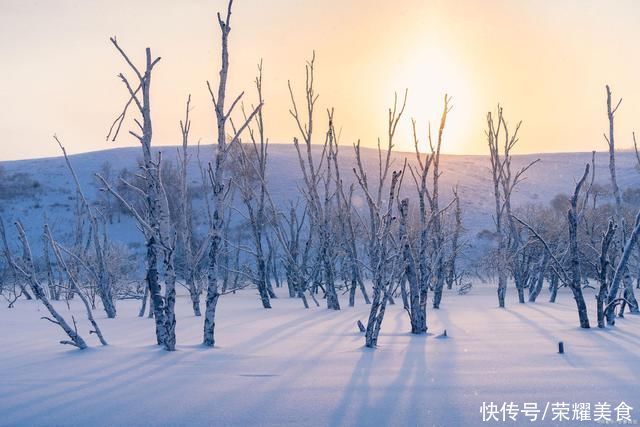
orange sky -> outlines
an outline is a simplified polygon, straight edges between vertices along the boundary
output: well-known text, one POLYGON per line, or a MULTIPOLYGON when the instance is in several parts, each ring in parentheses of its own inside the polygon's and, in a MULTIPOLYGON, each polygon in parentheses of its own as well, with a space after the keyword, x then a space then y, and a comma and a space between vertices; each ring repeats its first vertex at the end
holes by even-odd
MULTIPOLYGON (((524 120, 518 152, 583 151, 606 148, 601 134, 606 128, 604 84, 611 83, 614 93, 625 98, 618 114, 618 140, 621 147, 630 147, 632 129, 640 129, 640 62, 637 45, 640 38, 640 3, 635 1, 545 0, 426 1, 328 0, 235 0, 231 38, 231 92, 247 89, 247 103, 254 99, 252 83, 260 57, 264 60, 265 111, 268 135, 273 142, 289 142, 296 131, 288 112, 287 79, 291 79, 300 97, 304 82, 304 62, 315 48, 317 59, 317 87, 320 94, 317 119, 318 142, 321 142, 326 107, 334 106, 344 145, 361 138, 363 145, 375 145, 377 136, 386 134, 386 111, 396 91, 410 90, 406 119, 400 125, 397 149, 410 149, 410 117, 415 117, 424 131, 428 120, 437 121, 444 92, 452 94, 454 106, 445 136, 444 152, 482 154, 487 151, 483 133, 485 113, 502 102, 508 121, 524 120)), ((136 61, 141 61, 147 44, 163 58, 154 75, 153 87, 154 145, 177 145, 180 141, 178 124, 188 92, 193 94, 193 139, 209 143, 214 138, 213 113, 204 81, 217 81, 219 31, 214 14, 226 6, 221 0, 163 1, 1 0, 0 5, 0 123, 2 160, 59 155, 50 135, 57 132, 72 153, 136 144, 125 132, 116 144, 103 140, 112 119, 119 113, 127 94, 115 75, 126 68, 107 39, 113 34, 136 61)))

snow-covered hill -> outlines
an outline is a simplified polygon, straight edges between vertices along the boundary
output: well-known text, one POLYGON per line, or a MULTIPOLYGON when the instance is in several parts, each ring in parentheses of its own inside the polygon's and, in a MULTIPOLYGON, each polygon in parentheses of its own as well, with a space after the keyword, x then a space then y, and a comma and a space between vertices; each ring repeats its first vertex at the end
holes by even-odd
MULTIPOLYGON (((6 177, 19 173, 28 174, 18 178, 24 181, 28 177, 36 186, 25 195, 1 199, 0 213, 6 221, 22 220, 37 249, 45 212, 49 222, 59 236, 69 232, 74 208, 74 191, 70 175, 62 157, 0 162, 0 167, 6 177)), ((451 190, 457 183, 462 201, 464 225, 471 237, 483 229, 491 228, 493 205, 488 156, 443 155, 442 162, 441 194, 445 199, 451 197, 451 190)), ((591 153, 555 153, 547 154, 515 156, 513 167, 518 168, 538 158, 540 162, 530 169, 514 196, 515 206, 531 203, 547 204, 557 193, 569 193, 584 167, 591 159, 591 153)), ((299 197, 300 171, 294 147, 290 144, 272 144, 269 149, 268 182, 274 201, 284 208, 299 197)), ((70 157, 88 197, 95 199, 98 192, 94 175, 104 163, 110 163, 115 173, 125 167, 134 172, 141 150, 135 146, 80 154, 70 157)), ((622 189, 633 186, 640 186, 640 174, 635 167, 635 155, 631 152, 619 152, 617 159, 618 180, 622 189)), ((142 237, 131 218, 124 218, 110 226, 111 237, 132 248, 139 247, 142 237)), ((339 152, 343 179, 348 183, 353 180, 354 151, 350 146, 342 146, 339 152)), ((609 182, 607 153, 598 153, 596 157, 596 181, 605 185, 609 182)), ((378 157, 376 149, 362 148, 365 166, 371 169, 371 175, 377 174, 378 157)), ((202 183, 196 155, 196 147, 191 147, 190 180, 195 187, 202 183)), ((415 153, 393 152, 394 167, 400 168, 405 158, 412 162, 415 158, 415 153)), ((213 158, 214 149, 211 145, 200 147, 200 157, 204 163, 213 158)), ((162 147, 163 159, 176 161, 177 147, 162 147)), ((404 190, 410 196, 413 184, 410 179, 405 181, 404 190)))

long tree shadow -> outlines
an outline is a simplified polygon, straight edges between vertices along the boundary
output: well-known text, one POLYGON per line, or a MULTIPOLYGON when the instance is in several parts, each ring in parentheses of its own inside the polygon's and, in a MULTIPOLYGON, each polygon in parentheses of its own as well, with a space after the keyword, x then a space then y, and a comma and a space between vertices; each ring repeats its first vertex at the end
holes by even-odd
MULTIPOLYGON (((251 338, 233 345, 233 347, 242 348, 248 351, 254 351, 260 348, 276 342, 282 339, 294 336, 299 332, 306 330, 314 323, 323 321, 325 317, 334 317, 342 313, 338 313, 328 310, 326 310, 321 313, 314 313, 310 316, 308 313, 304 313, 297 317, 288 321, 274 325, 271 327, 262 331, 258 337, 252 336, 251 338)), ((350 313, 353 318, 357 316, 355 313, 350 313)))
POLYGON ((355 363, 349 382, 329 420, 329 425, 434 425, 445 421, 437 419, 441 413, 445 414, 455 409, 455 402, 448 402, 446 398, 438 399, 438 408, 430 401, 429 396, 437 396, 446 391, 446 385, 438 382, 435 374, 450 377, 451 368, 455 362, 455 357, 445 340, 437 340, 430 334, 414 335, 409 332, 401 332, 401 328, 408 327, 408 322, 402 322, 406 313, 400 310, 396 314, 394 332, 385 332, 380 334, 380 347, 374 350, 363 348, 359 360, 355 363), (427 346, 446 348, 446 352, 431 363, 427 360, 427 346), (396 356, 401 350, 403 355, 400 361, 396 356), (393 343, 384 339, 394 337, 393 343), (405 345, 400 350, 399 345, 405 345))
POLYGON ((117 409, 115 404, 109 396, 120 393, 129 384, 134 384, 139 381, 158 380, 168 374, 165 368, 174 365, 185 357, 189 353, 167 353, 160 349, 156 352, 140 354, 133 358, 121 357, 116 366, 102 363, 87 370, 69 373, 78 379, 79 383, 62 394, 55 385, 51 387, 51 391, 46 392, 22 401, 17 405, 12 406, 12 414, 3 414, 13 424, 30 424, 29 420, 39 420, 44 415, 60 409, 65 411, 72 407, 74 412, 82 414, 82 406, 95 407, 97 402, 101 402, 101 410, 117 409), (64 400, 64 408, 59 408, 56 401, 64 400), (72 394, 75 396, 70 398, 66 394, 72 394))
POLYGON ((354 367, 349 383, 345 388, 342 398, 330 418, 330 425, 338 426, 347 424, 348 418, 349 414, 359 413, 353 416, 353 420, 361 420, 360 416, 370 408, 370 387, 369 380, 373 364, 376 357, 376 350, 364 347, 360 356, 354 367))
MULTIPOLYGON (((291 412, 284 414, 279 411, 278 405, 273 403, 299 398, 298 393, 290 384, 299 384, 300 378, 305 378, 305 389, 310 393, 314 393, 309 389, 316 389, 316 393, 325 393, 331 388, 331 382, 327 383, 325 377, 335 375, 335 371, 331 370, 333 361, 344 367, 341 356, 335 357, 336 349, 346 338, 354 340, 356 336, 348 331, 355 327, 355 321, 362 313, 345 310, 338 318, 335 312, 325 311, 309 321, 314 322, 325 322, 327 318, 336 320, 337 324, 330 323, 327 330, 310 329, 314 337, 311 345, 291 347, 288 342, 296 339, 296 334, 312 326, 281 329, 279 338, 261 342, 260 347, 282 340, 282 348, 291 349, 284 361, 277 357, 265 356, 264 362, 258 363, 247 371, 266 373, 265 369, 269 370, 269 376, 247 376, 245 372, 236 372, 234 376, 241 380, 231 379, 232 389, 231 393, 241 395, 248 386, 252 386, 255 393, 259 390, 260 398, 251 400, 251 404, 243 409, 245 413, 237 415, 238 419, 233 421, 242 424, 242 419, 252 413, 263 413, 273 419, 289 420, 298 416, 307 416, 291 412), (280 361, 278 365, 273 365, 272 361, 280 361)), ((282 328, 282 323, 274 329, 282 328)))

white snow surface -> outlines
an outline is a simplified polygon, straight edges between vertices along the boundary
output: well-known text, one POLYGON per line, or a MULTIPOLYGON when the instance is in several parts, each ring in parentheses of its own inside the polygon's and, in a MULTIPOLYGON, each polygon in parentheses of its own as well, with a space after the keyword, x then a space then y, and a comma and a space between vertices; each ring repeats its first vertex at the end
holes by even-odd
MULTIPOLYGON (((399 302, 387 310, 377 350, 363 348, 364 338, 355 325, 358 319, 365 322, 368 308, 360 298, 352 309, 343 298, 341 311, 330 311, 321 306, 305 310, 299 299, 289 299, 281 287, 270 311, 261 308, 256 291, 247 289, 220 298, 216 326, 216 348, 201 347, 202 319, 193 317, 188 296, 181 294, 177 301, 177 351, 169 353, 155 345, 153 319, 138 318, 139 301, 119 301, 117 319, 107 319, 99 308, 95 313, 110 346, 101 348, 95 336, 88 335, 88 326, 79 301, 72 301, 70 311, 62 301, 54 303, 69 320, 73 313, 80 331, 92 347, 83 351, 56 343, 64 338, 60 329, 40 317, 48 314, 39 302, 19 300, 14 308, 0 307, 0 426, 19 426, 367 426, 596 425, 592 422, 552 422, 550 412, 544 421, 531 422, 520 415, 517 421, 483 423, 480 408, 483 402, 514 403, 536 402, 543 410, 546 403, 609 402, 613 407, 623 401, 633 407, 632 418, 640 419, 640 317, 628 315, 612 328, 580 330, 574 301, 566 289, 560 291, 557 304, 549 303, 546 289, 535 304, 518 304, 515 290, 509 289, 506 309, 496 308, 495 286, 476 283, 468 296, 446 291, 441 309, 428 311, 429 335, 411 336, 407 315, 399 302), (565 343, 566 354, 556 353, 559 340, 565 343), (437 337, 446 329, 449 338, 437 337)), ((593 290, 586 290, 592 324, 596 322, 593 290)))

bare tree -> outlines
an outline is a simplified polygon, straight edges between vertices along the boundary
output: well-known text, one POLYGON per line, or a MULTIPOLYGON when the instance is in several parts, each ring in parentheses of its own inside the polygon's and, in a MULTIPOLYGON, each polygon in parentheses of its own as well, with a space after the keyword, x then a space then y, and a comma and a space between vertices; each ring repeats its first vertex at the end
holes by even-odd
MULTIPOLYGON (((552 260, 552 268, 555 274, 561 282, 571 290, 576 304, 581 328, 590 328, 587 310, 582 290, 582 279, 580 265, 581 253, 579 249, 578 226, 580 216, 580 212, 578 208, 578 203, 583 186, 589 174, 590 169, 590 165, 586 164, 584 172, 580 180, 576 184, 573 195, 570 200, 570 206, 567 213, 569 241, 566 253, 568 260, 568 272, 565 267, 562 256, 559 260, 553 252, 550 246, 542 236, 530 225, 512 214, 511 219, 519 223, 530 231, 543 245, 545 250, 552 260)), ((558 292, 556 288, 553 292, 558 292)))
POLYGON ((3 252, 8 268, 11 273, 13 281, 20 289, 20 295, 24 295, 27 300, 34 299, 31 295, 27 290, 22 280, 19 279, 18 271, 10 248, 4 232, 4 224, 0 216, 0 228, 2 232, 3 242, 3 252))
MULTIPOLYGON (((306 210, 301 214, 298 213, 296 205, 293 204, 289 207, 288 216, 278 211, 268 191, 267 196, 271 209, 274 213, 273 231, 280 245, 283 255, 282 257, 285 268, 285 272, 290 296, 300 298, 305 308, 310 308, 305 295, 309 281, 309 277, 307 271, 307 265, 312 241, 311 228, 308 226, 308 235, 306 239, 303 235, 303 230, 306 220, 306 210)), ((311 292, 310 296, 316 300, 311 292)))
POLYGON ((432 239, 434 262, 434 287, 433 308, 438 309, 440 305, 444 285, 446 278, 446 273, 444 255, 444 232, 442 226, 441 212, 439 206, 439 179, 441 174, 440 169, 440 155, 447 116, 453 107, 450 103, 452 98, 445 94, 444 99, 444 106, 441 118, 436 141, 432 141, 430 126, 429 127, 429 143, 431 151, 433 169, 431 194, 426 193, 429 199, 431 212, 430 219, 430 226, 432 239))
MULTIPOLYGON (((358 252, 358 237, 356 233, 356 224, 354 224, 354 214, 353 202, 354 184, 350 185, 347 196, 344 188, 344 184, 341 177, 339 161, 338 162, 339 146, 337 136, 333 148, 333 152, 331 158, 333 161, 335 175, 336 197, 336 214, 341 236, 340 241, 344 250, 348 272, 350 277, 349 294, 349 306, 354 306, 356 291, 359 287, 366 304, 370 304, 370 300, 364 284, 358 252)), ((330 113, 330 123, 332 127, 334 126, 333 117, 333 110, 330 113)), ((334 129, 331 134, 336 135, 334 129)))
MULTIPOLYGON (((609 85, 606 86, 607 104, 607 113, 609 125, 608 137, 605 133, 604 137, 608 145, 609 151, 609 168, 612 187, 615 203, 615 216, 618 225, 616 238, 617 244, 621 251, 625 247, 626 243, 624 218, 622 212, 622 196, 617 181, 615 151, 615 144, 614 121, 615 115, 623 99, 619 100, 615 107, 612 106, 612 95, 609 85)), ((634 294, 632 281, 628 269, 623 269, 621 273, 623 275, 622 280, 624 288, 624 299, 629 305, 631 312, 636 313, 640 313, 637 301, 634 294)), ((612 304, 618 295, 610 293, 614 290, 613 283, 609 293, 608 304, 612 304)), ((607 320, 611 324, 610 316, 607 313, 607 320)), ((616 285, 615 292, 619 291, 616 285)))
MULTIPOLYGON (((507 281, 506 250, 506 240, 503 227, 504 209, 504 196, 501 190, 502 161, 500 157, 500 133, 502 126, 502 109, 498 106, 498 113, 497 124, 494 123, 491 111, 487 115, 488 129, 486 133, 487 134, 490 153, 492 180, 495 204, 495 215, 494 219, 496 228, 496 233, 498 241, 497 258, 498 290, 498 299, 500 308, 505 306, 505 300, 507 281)), ((513 138, 516 138, 519 126, 517 126, 513 138)), ((505 136, 505 141, 508 137, 509 136, 505 136)))
POLYGON ((51 246, 56 259, 59 264, 66 274, 69 279, 70 284, 71 284, 84 305, 86 311, 87 317, 93 328, 90 332, 96 334, 102 345, 108 345, 97 322, 93 316, 90 304, 82 289, 80 287, 77 280, 73 275, 61 253, 59 244, 54 239, 49 228, 48 224, 45 224, 45 235, 48 242, 51 246))
POLYGON ((640 173, 640 151, 638 147, 638 144, 636 139, 635 132, 632 133, 632 134, 634 145, 634 151, 636 155, 637 164, 636 167, 640 173))
POLYGON ((411 333, 416 334, 426 333, 427 328, 426 317, 426 298, 427 292, 422 292, 419 276, 421 273, 417 267, 418 265, 415 258, 408 229, 409 207, 409 199, 406 198, 399 202, 398 211, 400 215, 399 234, 404 266, 403 276, 401 286, 405 309, 409 315, 411 326, 411 333), (404 288, 404 281, 409 282, 408 293, 404 288))
MULTIPOLYGON (((511 196, 514 189, 524 178, 525 173, 537 160, 530 163, 513 174, 511 170, 511 151, 518 142, 518 132, 522 122, 517 123, 514 133, 510 135, 508 126, 503 115, 503 109, 498 105, 496 121, 490 111, 487 115, 487 135, 490 154, 492 181, 494 193, 495 207, 495 223, 498 242, 498 258, 497 262, 498 278, 498 295, 499 307, 504 308, 508 273, 508 267, 510 260, 510 254, 516 253, 521 241, 515 225, 511 218, 511 196), (503 149, 501 154, 500 147, 503 143, 503 149)), ((518 294, 520 302, 524 302, 524 290, 522 286, 522 281, 518 280, 517 284, 518 294)))
MULTIPOLYGON (((109 193, 100 191, 97 196, 97 204, 102 213, 106 218, 109 224, 113 224, 115 213, 118 218, 117 222, 120 222, 120 216, 121 209, 119 208, 117 200, 109 193)), ((111 162, 105 160, 101 165, 98 173, 114 186, 116 185, 116 177, 111 162)))
MULTIPOLYGON (((373 182, 370 181, 362 158, 359 139, 354 146, 356 165, 353 169, 359 185, 367 200, 368 214, 368 221, 361 220, 366 240, 365 245, 369 263, 365 264, 367 270, 375 277, 377 258, 371 258, 376 255, 379 238, 376 234, 383 228, 381 223, 383 206, 383 191, 387 186, 388 176, 392 165, 391 154, 394 147, 394 140, 397 126, 405 110, 408 93, 405 89, 402 105, 398 104, 397 94, 394 95, 393 107, 388 109, 387 134, 386 149, 382 149, 380 138, 377 143, 378 161, 377 179, 373 182)), ((390 293, 387 297, 390 303, 393 303, 393 297, 390 293)))
MULTIPOLYGON (((44 267, 46 274, 47 290, 48 288, 49 296, 54 301, 60 299, 60 286, 56 286, 55 281, 51 259, 49 251, 50 245, 45 232, 42 239, 43 247, 43 257, 44 267)), ((44 218, 44 223, 47 224, 47 217, 45 213, 44 218)))
POLYGON ((371 246, 371 251, 370 255, 372 268, 373 286, 373 297, 365 333, 365 345, 370 348, 376 348, 379 334, 386 310, 386 306, 393 293, 399 265, 397 251, 391 250, 393 211, 394 201, 399 191, 400 182, 402 171, 393 171, 389 188, 389 194, 386 205, 380 209, 376 206, 372 195, 368 192, 365 177, 356 173, 360 186, 365 194, 367 201, 374 213, 379 228, 373 231, 374 240, 371 246))
POLYGON ((547 270, 550 258, 548 253, 543 250, 538 262, 534 270, 534 272, 531 276, 531 280, 529 286, 529 302, 535 302, 541 291, 543 286, 545 274, 547 270))
POLYGON ((184 120, 180 120, 180 127, 182 138, 182 152, 178 151, 180 175, 180 210, 178 224, 178 240, 182 247, 185 259, 184 264, 184 273, 183 273, 192 303, 192 308, 195 316, 201 316, 200 303, 200 290, 196 283, 196 268, 197 260, 194 255, 193 250, 192 211, 191 200, 189 196, 188 179, 189 154, 188 153, 189 134, 191 127, 191 121, 189 115, 190 111, 191 95, 189 95, 186 104, 184 120))
POLYGON ((599 285, 599 290, 596 297, 597 311, 597 322, 598 328, 605 328, 605 307, 609 285, 610 270, 611 268, 610 249, 617 227, 612 220, 610 220, 606 232, 603 234, 600 247, 599 264, 597 270, 599 285))
MULTIPOLYGON (((268 141, 265 137, 264 124, 262 109, 255 115, 257 134, 251 127, 247 127, 251 142, 250 148, 245 148, 243 143, 237 143, 240 150, 238 158, 240 170, 236 177, 236 181, 241 193, 243 204, 245 205, 253 239, 253 255, 256 261, 256 275, 251 280, 256 283, 263 307, 267 309, 271 308, 269 288, 270 279, 268 268, 268 260, 264 247, 264 241, 266 237, 267 216, 266 207, 266 176, 268 141)), ((258 75, 255 81, 259 104, 263 104, 262 85, 262 62, 258 66, 258 75)))
POLYGON ((116 139, 130 105, 135 104, 142 120, 133 119, 141 132, 128 131, 141 143, 143 158, 144 190, 128 183, 129 188, 136 188, 144 200, 146 211, 144 216, 129 203, 101 176, 97 175, 106 189, 114 195, 136 219, 145 236, 147 248, 146 262, 148 267, 146 277, 155 318, 157 343, 170 351, 175 350, 175 287, 174 250, 175 236, 172 236, 167 197, 162 183, 161 166, 162 160, 160 154, 155 162, 151 152, 153 131, 150 100, 152 70, 161 58, 152 59, 150 47, 145 49, 146 59, 144 72, 135 66, 118 43, 115 37, 111 37, 111 42, 134 73, 137 81, 135 90, 122 72, 119 77, 127 89, 129 96, 121 114, 117 117, 106 137, 116 139), (158 264, 162 255, 165 280, 165 297, 162 296, 158 264))
POLYGON ((90 232, 96 259, 96 269, 97 289, 105 311, 109 318, 114 318, 116 315, 116 309, 111 284, 111 280, 106 262, 105 246, 100 237, 100 229, 97 216, 83 193, 79 180, 71 163, 64 147, 58 137, 54 135, 55 140, 59 146, 63 154, 66 163, 76 187, 76 193, 88 217, 90 225, 90 232))
POLYGON ((366 346, 372 348, 376 346, 387 303, 392 301, 392 296, 396 277, 401 265, 399 253, 390 250, 390 241, 392 237, 392 229, 394 201, 399 191, 400 180, 403 173, 399 171, 393 171, 388 189, 388 198, 384 204, 383 193, 391 166, 391 152, 394 146, 394 138, 397 127, 406 106, 407 92, 405 91, 403 102, 399 109, 397 95, 394 98, 393 108, 388 109, 387 145, 386 150, 382 150, 380 141, 378 138, 378 174, 376 184, 370 183, 362 158, 359 140, 354 146, 356 161, 356 166, 353 170, 361 190, 364 194, 368 206, 369 222, 366 226, 367 235, 368 269, 371 273, 373 284, 373 293, 370 311, 365 334, 366 346))
MULTIPOLYGON (((206 306, 203 333, 203 345, 213 347, 215 343, 214 333, 216 308, 220 293, 218 283, 218 258, 223 242, 222 233, 223 229, 228 185, 225 181, 225 164, 228 154, 226 126, 232 112, 242 97, 243 93, 236 97, 227 111, 225 106, 226 96, 226 89, 229 66, 229 59, 228 40, 231 29, 230 25, 233 0, 229 0, 225 19, 218 13, 217 17, 221 32, 221 64, 217 94, 213 92, 211 85, 207 81, 207 85, 214 106, 217 128, 217 134, 216 153, 214 163, 209 165, 208 174, 211 185, 211 196, 213 201, 211 225, 208 238, 209 246, 208 254, 206 306)), ((261 108, 263 104, 259 104, 237 130, 231 139, 229 145, 233 145, 261 108)))
POLYGON ((454 197, 454 205, 455 205, 453 230, 451 240, 451 251, 446 263, 446 281, 448 289, 452 289, 454 283, 457 282, 460 277, 458 270, 457 260, 463 246, 460 241, 461 235, 463 231, 461 203, 457 184, 452 190, 454 197))
POLYGON ((581 328, 590 328, 588 317, 587 310, 582 291, 582 287, 580 263, 580 253, 578 243, 578 200, 582 186, 589 175, 590 165, 586 164, 584 173, 581 179, 577 183, 572 197, 570 201, 571 206, 568 212, 569 236, 569 259, 571 279, 569 286, 576 302, 581 328))
MULTIPOLYGON (((54 324, 58 325, 65 333, 69 339, 60 341, 61 344, 66 344, 74 346, 80 349, 87 349, 86 343, 77 331, 75 320, 72 315, 73 324, 73 328, 69 325, 62 315, 61 316, 48 299, 42 286, 37 276, 31 250, 27 236, 21 223, 17 220, 15 224, 23 250, 22 262, 23 266, 19 266, 11 257, 12 266, 28 283, 36 299, 42 302, 53 319, 45 316, 41 318, 49 321, 54 324)), ((7 247, 7 239, 3 221, 0 218, 0 234, 4 242, 7 247)))
POLYGON ((314 159, 312 147, 314 124, 314 110, 318 95, 314 90, 315 53, 305 66, 306 77, 305 88, 306 118, 302 117, 298 109, 291 82, 288 83, 292 107, 289 114, 294 118, 302 140, 303 148, 301 148, 300 140, 296 137, 293 142, 296 149, 304 183, 304 194, 307 199, 309 209, 311 234, 319 246, 316 263, 324 277, 327 308, 339 311, 340 307, 335 286, 335 274, 333 260, 333 242, 331 234, 331 216, 332 198, 329 189, 331 177, 324 175, 322 171, 325 166, 330 173, 331 164, 330 157, 333 153, 328 151, 333 149, 334 140, 332 118, 330 113, 328 129, 319 159, 314 159), (324 179, 325 185, 324 200, 319 189, 320 184, 324 179))
MULTIPOLYGON (((413 283, 412 273, 408 269, 405 276, 409 283, 409 300, 411 325, 412 333, 417 334, 426 333, 427 329, 426 316, 426 310, 428 293, 432 276, 432 270, 428 252, 429 241, 429 227, 430 223, 427 203, 431 199, 429 192, 427 181, 430 168, 433 161, 433 149, 431 154, 425 154, 423 158, 420 152, 415 119, 412 123, 414 145, 417 165, 409 168, 415 183, 419 206, 419 237, 416 276, 416 283, 413 283)), ((401 221, 406 223, 407 219, 408 202, 400 206, 401 221)), ((404 245, 406 269, 410 268, 410 258, 406 241, 404 245)), ((401 235, 409 235, 404 229, 407 224, 401 224, 401 235)))
POLYGON ((640 210, 635 219, 635 224, 624 246, 620 259, 617 264, 613 278, 612 278, 607 301, 607 305, 605 309, 605 314, 607 322, 611 326, 615 324, 615 307, 617 303, 624 302, 632 306, 632 302, 625 299, 626 295, 622 298, 616 298, 621 280, 624 284, 624 277, 628 275, 627 268, 628 261, 640 235, 640 210))

